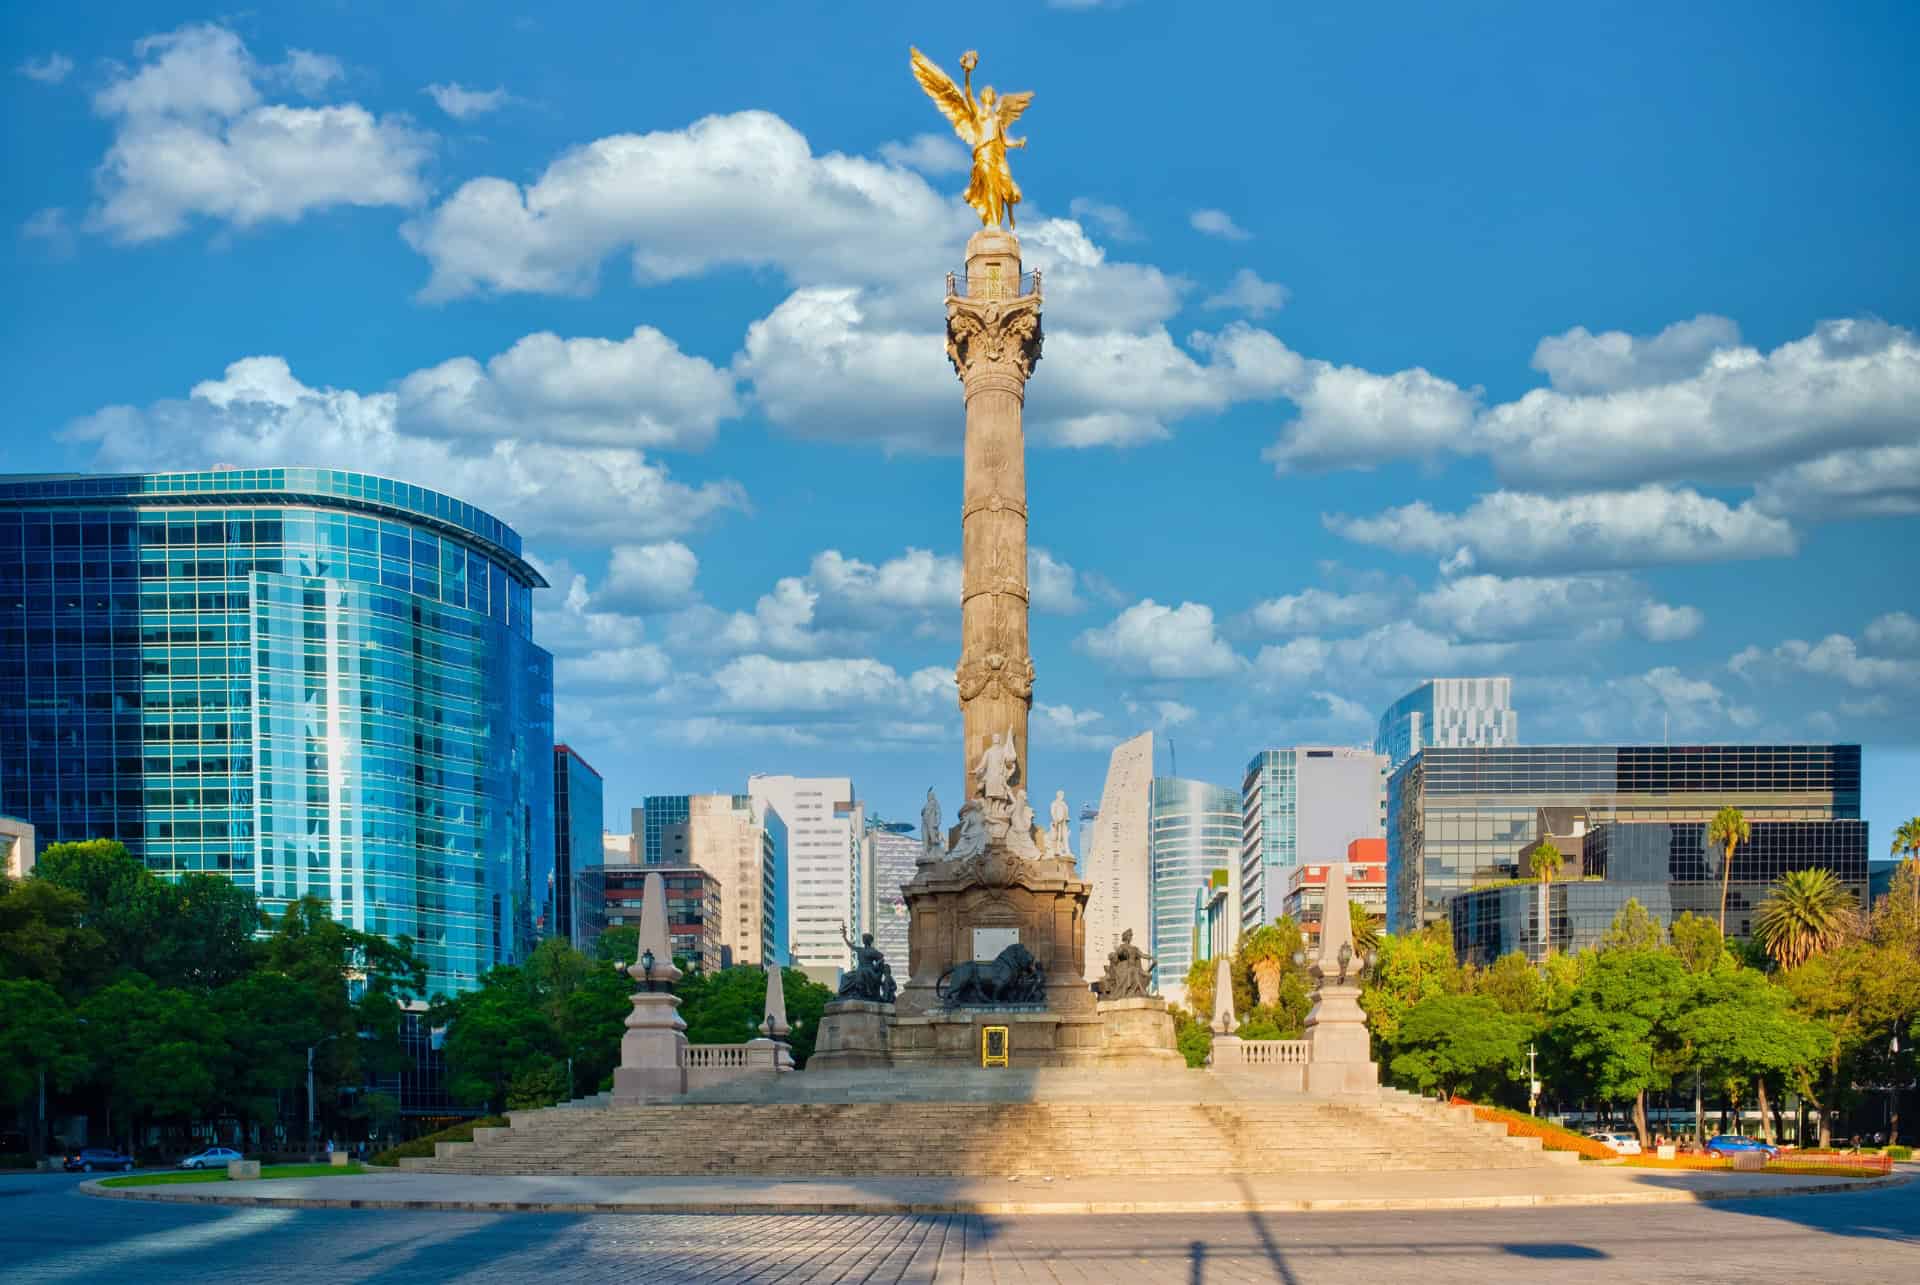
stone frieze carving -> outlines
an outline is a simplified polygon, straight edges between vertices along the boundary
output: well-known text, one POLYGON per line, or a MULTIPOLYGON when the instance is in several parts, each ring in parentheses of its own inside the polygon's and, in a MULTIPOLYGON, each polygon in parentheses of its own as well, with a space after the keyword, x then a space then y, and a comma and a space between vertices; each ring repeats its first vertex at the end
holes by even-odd
POLYGON ((1024 701, 1030 701, 1034 685, 1035 671, 1031 658, 1009 658, 1003 653, 995 651, 973 660, 963 660, 955 670, 959 699, 963 705, 988 692, 999 694, 1024 701))

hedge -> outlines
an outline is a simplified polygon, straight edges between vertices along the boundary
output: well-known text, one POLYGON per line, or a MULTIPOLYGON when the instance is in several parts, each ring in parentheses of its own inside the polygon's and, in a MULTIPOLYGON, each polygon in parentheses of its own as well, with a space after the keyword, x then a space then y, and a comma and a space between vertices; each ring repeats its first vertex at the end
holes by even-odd
POLYGON ((1509 1136, 1541 1138, 1545 1150, 1574 1152, 1586 1159, 1603 1160, 1618 1159, 1618 1154, 1611 1147, 1572 1131, 1515 1111, 1470 1102, 1456 1097, 1453 1104, 1471 1106, 1477 1120, 1505 1123, 1509 1136))

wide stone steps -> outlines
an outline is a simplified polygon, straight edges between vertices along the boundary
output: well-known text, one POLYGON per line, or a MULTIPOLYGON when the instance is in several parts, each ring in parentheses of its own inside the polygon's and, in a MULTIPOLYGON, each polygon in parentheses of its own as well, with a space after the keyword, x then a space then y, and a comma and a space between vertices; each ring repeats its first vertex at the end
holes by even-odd
POLYGON ((1090 1176, 1135 1170, 1205 1174, 1529 1167, 1552 1162, 1535 1139, 1509 1139, 1499 1126, 1476 1123, 1468 1113, 1385 1094, 1380 1100, 1327 1100, 1124 1103, 1024 1102, 681 1103, 643 1107, 576 1105, 513 1114, 511 1129, 477 1129, 473 1143, 440 1145, 435 1159, 407 1162, 406 1167, 453 1173, 793 1176, 1090 1176))

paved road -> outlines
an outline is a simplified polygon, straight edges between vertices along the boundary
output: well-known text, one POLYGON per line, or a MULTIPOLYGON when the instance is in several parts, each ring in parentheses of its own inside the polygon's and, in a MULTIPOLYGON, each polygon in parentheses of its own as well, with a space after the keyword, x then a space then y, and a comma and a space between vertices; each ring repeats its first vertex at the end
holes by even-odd
POLYGON ((1645 1280, 1911 1282, 1920 1263, 1920 1184, 1869 1192, 1709 1204, 1405 1214, 1184 1215, 1145 1217, 514 1215, 205 1208, 95 1199, 77 1193, 75 1178, 0 1177, 0 1281, 65 1283, 392 1282, 733 1282, 1295 1282, 1418 1281, 1422 1285, 1645 1280))

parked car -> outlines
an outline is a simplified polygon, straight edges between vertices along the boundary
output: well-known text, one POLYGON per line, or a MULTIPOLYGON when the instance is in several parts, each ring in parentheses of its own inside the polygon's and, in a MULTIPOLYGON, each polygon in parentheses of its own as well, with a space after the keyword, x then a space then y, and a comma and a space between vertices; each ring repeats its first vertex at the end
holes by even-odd
POLYGON ((1748 1152, 1762 1152, 1769 1161, 1778 1158, 1780 1153, 1778 1148, 1760 1140, 1740 1135, 1720 1135, 1709 1140, 1706 1144, 1706 1151, 1709 1155, 1730 1156, 1748 1152))
POLYGON ((1591 1140, 1599 1142, 1607 1146, 1617 1154, 1625 1156, 1640 1155, 1642 1150, 1638 1137, 1631 1134, 1603 1132, 1596 1132, 1588 1135, 1591 1140))
POLYGON ((228 1162, 243 1159, 242 1154, 232 1149, 218 1146, 208 1148, 180 1160, 178 1164, 182 1169, 224 1168, 228 1162))
POLYGON ((82 1148, 67 1155, 64 1161, 64 1169, 68 1172, 79 1172, 90 1173, 96 1170, 112 1170, 131 1171, 134 1167, 134 1160, 129 1155, 110 1148, 82 1148))

